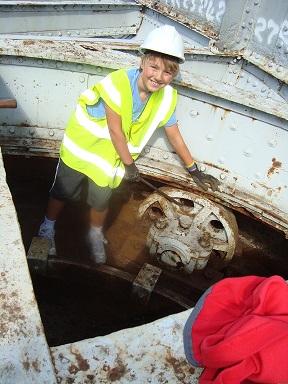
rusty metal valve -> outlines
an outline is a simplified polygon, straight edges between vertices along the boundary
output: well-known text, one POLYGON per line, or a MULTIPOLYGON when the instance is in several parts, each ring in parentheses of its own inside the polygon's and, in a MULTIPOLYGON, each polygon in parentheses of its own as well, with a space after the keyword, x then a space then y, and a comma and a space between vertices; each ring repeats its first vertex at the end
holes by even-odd
POLYGON ((196 228, 191 231, 190 230, 192 223, 192 218, 186 215, 181 215, 178 219, 170 220, 163 218, 159 218, 150 228, 147 237, 146 243, 150 250, 150 254, 156 256, 159 262, 169 268, 177 269, 184 268, 187 273, 191 273, 195 269, 203 269, 206 265, 213 248, 209 238, 205 238, 202 231, 196 228))

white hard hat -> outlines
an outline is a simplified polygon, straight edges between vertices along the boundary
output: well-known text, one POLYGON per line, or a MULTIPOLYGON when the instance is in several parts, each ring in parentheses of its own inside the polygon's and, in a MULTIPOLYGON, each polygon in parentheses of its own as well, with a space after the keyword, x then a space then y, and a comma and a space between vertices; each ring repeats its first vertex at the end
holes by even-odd
POLYGON ((140 53, 144 54, 146 50, 149 50, 166 54, 167 55, 175 57, 178 59, 179 63, 184 63, 185 59, 184 54, 184 45, 183 40, 181 36, 173 26, 165 25, 151 31, 144 40, 142 44, 139 49, 140 53))

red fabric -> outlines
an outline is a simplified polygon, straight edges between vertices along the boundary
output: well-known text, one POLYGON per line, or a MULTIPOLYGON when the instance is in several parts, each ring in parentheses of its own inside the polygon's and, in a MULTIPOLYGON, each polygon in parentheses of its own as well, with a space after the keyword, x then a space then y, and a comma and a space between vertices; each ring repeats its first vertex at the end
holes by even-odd
POLYGON ((203 306, 193 324, 191 331, 193 353, 195 358, 205 369, 200 379, 200 384, 211 384, 268 383, 272 384, 288 382, 288 286, 284 279, 279 276, 274 276, 267 278, 252 276, 238 278, 227 278, 213 286, 211 292, 207 294, 203 306))

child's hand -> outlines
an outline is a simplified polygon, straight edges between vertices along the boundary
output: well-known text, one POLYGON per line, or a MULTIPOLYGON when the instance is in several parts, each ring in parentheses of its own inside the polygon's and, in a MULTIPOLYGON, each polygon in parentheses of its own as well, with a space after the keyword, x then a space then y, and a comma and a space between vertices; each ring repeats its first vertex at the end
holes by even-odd
POLYGON ((139 171, 134 162, 133 160, 133 163, 129 164, 130 165, 125 164, 124 163, 125 169, 124 179, 130 181, 135 182, 139 182, 140 180, 140 176, 139 171))
POLYGON ((211 175, 208 175, 200 171, 197 168, 193 171, 189 171, 190 174, 194 182, 201 188, 205 190, 208 190, 208 184, 214 192, 219 190, 218 188, 220 184, 220 181, 211 175))

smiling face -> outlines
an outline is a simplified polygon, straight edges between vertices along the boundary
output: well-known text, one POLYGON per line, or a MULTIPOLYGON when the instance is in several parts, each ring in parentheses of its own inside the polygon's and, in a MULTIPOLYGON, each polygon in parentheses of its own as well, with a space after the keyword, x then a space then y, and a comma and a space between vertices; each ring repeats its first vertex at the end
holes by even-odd
POLYGON ((153 54, 146 55, 141 58, 140 68, 141 72, 138 82, 138 87, 140 96, 150 94, 151 92, 155 92, 169 84, 172 80, 174 76, 178 73, 178 63, 161 57, 153 54))

